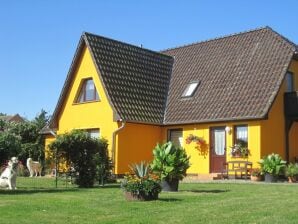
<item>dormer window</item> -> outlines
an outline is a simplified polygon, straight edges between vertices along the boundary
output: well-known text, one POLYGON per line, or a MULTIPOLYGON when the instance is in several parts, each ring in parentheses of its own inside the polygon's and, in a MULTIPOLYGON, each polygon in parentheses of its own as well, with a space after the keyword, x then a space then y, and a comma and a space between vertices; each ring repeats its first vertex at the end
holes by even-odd
POLYGON ((96 88, 92 79, 88 79, 84 80, 81 86, 80 91, 80 92, 76 101, 77 103, 90 102, 95 101, 99 101, 99 96, 97 92, 96 88))
POLYGON ((192 97, 197 89, 200 82, 198 81, 193 81, 189 83, 184 91, 182 95, 182 97, 192 97))

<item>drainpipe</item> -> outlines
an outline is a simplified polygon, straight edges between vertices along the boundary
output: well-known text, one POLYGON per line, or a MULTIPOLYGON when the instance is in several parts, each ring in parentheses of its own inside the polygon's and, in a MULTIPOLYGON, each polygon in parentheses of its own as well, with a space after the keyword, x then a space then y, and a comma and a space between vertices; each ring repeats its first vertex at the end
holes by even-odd
POLYGON ((116 137, 119 132, 125 127, 126 122, 124 120, 123 122, 121 118, 120 120, 117 120, 121 122, 122 122, 121 126, 113 132, 112 141, 112 156, 113 170, 113 174, 115 174, 115 163, 116 147, 116 137))

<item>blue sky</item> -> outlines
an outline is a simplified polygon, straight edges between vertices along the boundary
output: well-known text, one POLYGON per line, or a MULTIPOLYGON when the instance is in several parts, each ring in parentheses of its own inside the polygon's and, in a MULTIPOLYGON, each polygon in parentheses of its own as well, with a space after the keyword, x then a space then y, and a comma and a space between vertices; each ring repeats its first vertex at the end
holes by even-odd
POLYGON ((154 50, 160 50, 185 44, 204 40, 268 25, 298 45, 298 24, 297 1, 293 0, 272 1, 266 0, 235 1, 231 0, 221 1, 177 1, 173 0, 129 1, 96 1, 86 0, 40 1, 34 0, 12 1, 1 1, 0 6, 0 100, 0 112, 11 114, 17 113, 31 119, 43 108, 50 113, 53 112, 80 37, 83 31, 87 31, 137 45, 154 50))

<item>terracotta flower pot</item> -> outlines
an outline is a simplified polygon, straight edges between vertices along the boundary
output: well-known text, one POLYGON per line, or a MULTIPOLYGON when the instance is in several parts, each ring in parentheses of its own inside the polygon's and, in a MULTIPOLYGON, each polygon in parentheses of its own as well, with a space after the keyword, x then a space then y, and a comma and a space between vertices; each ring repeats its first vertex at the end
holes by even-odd
POLYGON ((258 176, 251 176, 251 181, 261 181, 261 176, 260 175, 258 176))
POLYGON ((288 182, 291 183, 296 183, 297 182, 297 178, 295 177, 290 177, 290 175, 288 178, 288 182))

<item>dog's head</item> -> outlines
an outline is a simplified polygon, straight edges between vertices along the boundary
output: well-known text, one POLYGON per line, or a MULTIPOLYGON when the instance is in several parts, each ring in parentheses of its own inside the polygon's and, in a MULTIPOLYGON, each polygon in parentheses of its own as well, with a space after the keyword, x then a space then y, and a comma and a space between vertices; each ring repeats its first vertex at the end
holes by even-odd
POLYGON ((18 164, 18 162, 19 162, 17 157, 12 157, 8 164, 8 165, 12 167, 12 169, 16 170, 15 169, 17 168, 18 164))

